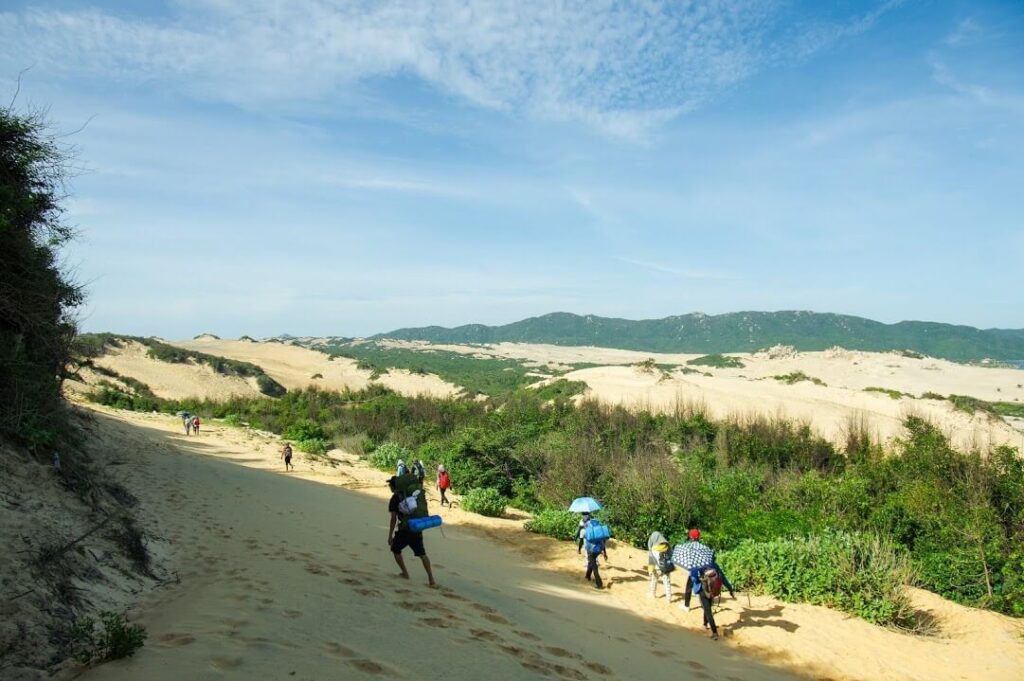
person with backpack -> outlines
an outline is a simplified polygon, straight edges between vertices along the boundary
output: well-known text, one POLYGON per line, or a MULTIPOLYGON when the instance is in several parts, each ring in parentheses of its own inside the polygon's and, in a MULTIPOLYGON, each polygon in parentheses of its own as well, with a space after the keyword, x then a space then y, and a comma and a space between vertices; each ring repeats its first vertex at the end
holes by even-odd
POLYGON ((192 420, 191 414, 185 413, 182 415, 183 421, 183 425, 185 433, 187 436, 191 434, 192 420))
POLYGON ((712 640, 718 640, 718 629, 713 616, 713 603, 715 598, 720 598, 723 585, 735 600, 734 589, 721 568, 715 560, 715 555, 712 549, 699 541, 701 535, 699 530, 695 528, 689 531, 689 542, 677 545, 673 551, 672 559, 675 564, 689 569, 689 577, 684 595, 684 601, 680 608, 689 610, 691 592, 697 594, 703 609, 703 624, 706 629, 710 629, 712 640))
POLYGON ((436 485, 440 495, 442 508, 446 502, 450 508, 451 506, 451 501, 447 499, 446 494, 451 487, 450 478, 445 466, 441 463, 437 469, 437 474, 436 485))
POLYGON ((426 500, 421 484, 417 490, 414 476, 407 474, 403 477, 394 476, 388 480, 389 487, 393 493, 388 506, 390 517, 388 536, 388 545, 400 570, 400 576, 405 579, 409 579, 409 574, 401 553, 406 547, 411 548, 415 556, 420 558, 428 577, 429 586, 436 587, 430 561, 425 551, 422 532, 415 532, 410 529, 408 523, 409 518, 415 515, 427 515, 426 500))
POLYGON ((603 554, 607 562, 608 558, 606 546, 610 533, 608 526, 591 517, 585 525, 584 532, 585 547, 587 554, 587 567, 585 577, 590 582, 592 575, 597 589, 604 589, 598 566, 598 557, 603 554))
POLYGON ((396 477, 400 478, 405 475, 409 472, 408 468, 404 460, 398 459, 397 464, 396 477))
POLYGON ((412 471, 416 476, 419 480, 422 485, 425 479, 426 471, 422 460, 418 459, 412 464, 412 471))
POLYGON ((192 423, 193 433, 197 435, 199 434, 200 426, 201 424, 199 416, 193 416, 192 423))
POLYGON ((282 450, 281 456, 285 463, 286 468, 286 472, 295 467, 291 464, 293 453, 292 449, 291 444, 286 442, 282 450))
POLYGON ((670 574, 674 568, 671 558, 670 544, 660 532, 652 532, 648 540, 648 563, 647 568, 650 580, 650 589, 649 594, 651 598, 656 598, 657 587, 659 576, 663 584, 667 601, 671 603, 672 595, 672 587, 670 574))

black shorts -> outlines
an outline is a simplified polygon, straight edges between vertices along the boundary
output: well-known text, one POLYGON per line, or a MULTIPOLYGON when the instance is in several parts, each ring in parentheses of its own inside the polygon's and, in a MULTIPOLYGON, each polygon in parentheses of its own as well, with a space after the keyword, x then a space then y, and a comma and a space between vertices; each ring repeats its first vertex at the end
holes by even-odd
POLYGON ((422 533, 417 533, 400 530, 394 536, 391 546, 392 553, 400 554, 403 549, 407 547, 411 548, 415 556, 422 557, 426 556, 424 546, 422 533))

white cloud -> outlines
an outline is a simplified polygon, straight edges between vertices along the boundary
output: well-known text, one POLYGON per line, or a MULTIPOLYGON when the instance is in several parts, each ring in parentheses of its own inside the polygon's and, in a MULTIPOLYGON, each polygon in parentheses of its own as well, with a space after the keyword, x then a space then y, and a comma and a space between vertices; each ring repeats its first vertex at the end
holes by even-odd
POLYGON ((809 23, 776 33, 784 4, 773 0, 718 0, 714 2, 614 2, 610 0, 525 1, 449 0, 428 3, 415 0, 310 0, 304 3, 281 0, 179 0, 169 18, 122 18, 98 11, 27 10, 19 14, 0 14, 0 43, 10 47, 2 63, 15 68, 21 60, 38 61, 47 69, 73 76, 84 74, 182 90, 198 96, 248 107, 335 98, 375 79, 410 75, 475 106, 559 122, 578 122, 616 138, 643 139, 650 131, 772 63, 787 57, 802 57, 852 33, 863 31, 897 2, 886 2, 867 14, 840 21, 809 23))

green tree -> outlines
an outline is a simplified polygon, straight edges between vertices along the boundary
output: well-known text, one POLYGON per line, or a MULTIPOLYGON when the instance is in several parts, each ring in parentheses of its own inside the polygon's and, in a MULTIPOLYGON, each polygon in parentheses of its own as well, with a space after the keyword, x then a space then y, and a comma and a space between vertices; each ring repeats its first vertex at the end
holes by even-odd
POLYGON ((73 236, 73 231, 63 219, 61 201, 65 198, 69 152, 49 129, 40 113, 19 114, 10 106, 0 109, 0 244, 0 364, 0 433, 38 446, 52 441, 64 418, 60 389, 70 357, 76 327, 71 312, 84 300, 82 291, 61 268, 58 249, 73 236))

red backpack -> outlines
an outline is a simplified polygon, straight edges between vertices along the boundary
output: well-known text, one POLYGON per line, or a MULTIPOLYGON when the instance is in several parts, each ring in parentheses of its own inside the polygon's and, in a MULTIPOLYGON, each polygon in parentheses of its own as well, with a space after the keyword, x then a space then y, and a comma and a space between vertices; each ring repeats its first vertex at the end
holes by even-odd
POLYGON ((702 589, 709 599, 713 600, 721 595, 723 584, 721 576, 717 570, 713 568, 707 568, 702 574, 700 579, 702 589))
POLYGON ((450 486, 450 482, 449 477, 447 472, 440 472, 438 483, 439 489, 448 489, 450 486))

